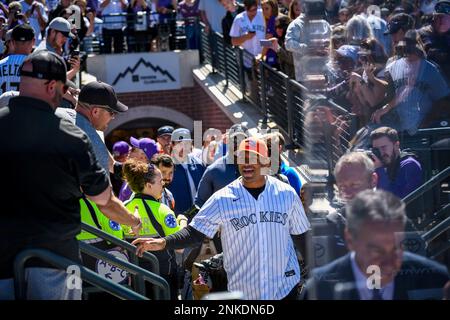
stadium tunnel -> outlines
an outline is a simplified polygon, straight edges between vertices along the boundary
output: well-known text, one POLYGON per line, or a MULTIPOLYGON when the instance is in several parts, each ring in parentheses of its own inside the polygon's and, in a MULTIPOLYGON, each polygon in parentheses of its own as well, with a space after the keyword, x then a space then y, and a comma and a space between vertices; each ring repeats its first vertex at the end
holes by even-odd
POLYGON ((114 120, 110 123, 108 128, 105 133, 105 142, 108 148, 111 150, 114 143, 120 140, 129 142, 131 136, 139 138, 144 137, 148 137, 156 140, 156 132, 159 127, 166 125, 170 125, 176 128, 179 127, 184 127, 192 131, 194 127, 194 121, 188 116, 180 112, 167 107, 157 106, 140 106, 136 107, 132 107, 126 112, 122 114, 118 114, 114 120))

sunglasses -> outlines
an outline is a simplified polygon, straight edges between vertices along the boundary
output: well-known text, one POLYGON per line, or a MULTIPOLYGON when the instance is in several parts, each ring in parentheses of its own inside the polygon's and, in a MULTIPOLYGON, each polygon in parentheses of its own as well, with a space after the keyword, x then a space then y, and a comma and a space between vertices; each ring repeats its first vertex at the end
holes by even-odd
POLYGON ((435 12, 438 13, 445 14, 449 14, 450 12, 450 4, 441 2, 442 3, 438 3, 435 7, 435 12))
POLYGON ((111 116, 115 116, 119 113, 118 112, 108 107, 104 107, 96 106, 96 108, 103 109, 107 111, 111 116))

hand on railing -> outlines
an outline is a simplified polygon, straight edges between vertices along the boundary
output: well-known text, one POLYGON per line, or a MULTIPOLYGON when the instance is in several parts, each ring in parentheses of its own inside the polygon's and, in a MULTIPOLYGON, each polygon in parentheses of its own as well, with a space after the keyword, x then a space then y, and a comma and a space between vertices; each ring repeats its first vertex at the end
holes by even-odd
POLYGON ((136 254, 138 257, 142 257, 146 250, 147 251, 158 251, 163 250, 166 246, 166 242, 164 238, 140 238, 133 241, 132 244, 136 246, 137 248, 136 254))

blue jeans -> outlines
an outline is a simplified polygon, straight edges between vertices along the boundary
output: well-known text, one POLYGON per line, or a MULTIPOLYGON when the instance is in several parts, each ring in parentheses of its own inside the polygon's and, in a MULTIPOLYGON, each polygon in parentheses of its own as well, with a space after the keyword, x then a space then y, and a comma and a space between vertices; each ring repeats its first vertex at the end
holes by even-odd
POLYGON ((200 47, 200 25, 197 23, 189 25, 187 24, 185 27, 186 41, 187 49, 199 49, 200 47))
MULTIPOLYGON (((26 291, 27 289, 26 296, 27 300, 81 300, 82 289, 70 289, 68 288, 66 279, 68 275, 64 270, 48 268, 27 268, 25 271, 25 279, 27 282, 26 291)), ((0 281, 0 300, 15 300, 14 279, 5 279, 0 281)))

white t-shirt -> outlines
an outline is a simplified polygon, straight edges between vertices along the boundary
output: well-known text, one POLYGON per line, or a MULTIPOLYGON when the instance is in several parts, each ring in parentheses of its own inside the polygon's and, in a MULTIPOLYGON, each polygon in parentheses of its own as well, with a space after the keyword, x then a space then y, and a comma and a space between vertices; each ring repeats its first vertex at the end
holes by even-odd
MULTIPOLYGON (((123 10, 121 2, 118 0, 111 0, 107 6, 102 9, 102 15, 104 23, 103 26, 104 29, 114 30, 121 29, 125 27, 126 21, 126 12, 127 11, 123 10), (124 14, 122 15, 116 15, 118 14, 124 14)), ((104 3, 104 0, 101 0, 100 3, 104 3)), ((128 5, 128 1, 125 1, 126 5, 128 5)))
POLYGON ((255 31, 256 35, 250 40, 245 41, 242 45, 242 47, 254 56, 256 56, 262 52, 262 48, 260 44, 260 39, 265 39, 266 35, 265 20, 261 9, 258 10, 256 15, 251 22, 249 18, 246 11, 245 11, 237 15, 233 22, 229 35, 232 37, 240 37, 249 32, 250 31, 255 31))
POLYGON ((204 11, 212 30, 216 32, 222 33, 222 27, 221 22, 226 13, 225 8, 221 5, 219 1, 215 0, 200 0, 199 6, 199 10, 204 11))
MULTIPOLYGON (((38 14, 35 10, 32 15, 28 18, 31 27, 32 27, 35 33, 35 45, 38 46, 42 40, 41 28, 39 24, 38 18, 38 14)), ((44 21, 47 23, 48 21, 48 16, 45 10, 44 5, 39 2, 33 2, 31 3, 36 3, 37 8, 35 9, 40 11, 44 21)), ((31 5, 26 2, 23 0, 18 2, 22 5, 22 12, 25 13, 29 10, 31 9, 31 5)))

